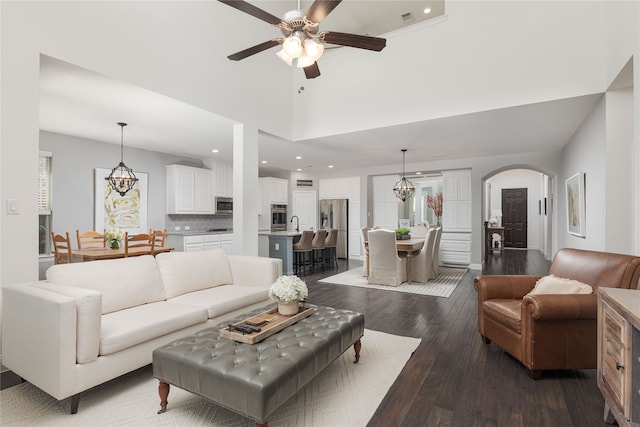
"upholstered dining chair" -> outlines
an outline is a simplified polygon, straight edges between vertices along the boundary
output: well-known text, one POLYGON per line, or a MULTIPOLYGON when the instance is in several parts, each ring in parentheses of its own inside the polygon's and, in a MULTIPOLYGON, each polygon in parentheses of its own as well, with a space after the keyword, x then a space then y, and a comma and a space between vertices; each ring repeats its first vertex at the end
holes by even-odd
POLYGON ((106 242, 104 239, 104 235, 96 231, 88 231, 81 234, 78 229, 76 233, 78 249, 95 248, 106 248, 106 242))
POLYGON ((325 243, 326 263, 330 263, 336 268, 338 267, 337 256, 338 229, 332 228, 328 230, 328 231, 325 243))
POLYGON ((302 235, 299 241, 293 244, 294 266, 294 271, 297 273, 301 271, 303 275, 306 268, 307 260, 307 256, 309 256, 309 262, 311 266, 312 261, 311 257, 312 253, 312 243, 314 232, 311 228, 308 230, 303 230, 302 235))
POLYGON ((413 226, 409 227, 411 238, 426 238, 429 228, 422 225, 415 225, 417 226, 413 226))
POLYGON ((128 232, 125 232, 125 238, 124 257, 129 257, 129 253, 131 249, 146 249, 149 251, 148 254, 155 255, 154 248, 155 250, 155 239, 153 235, 142 233, 137 234, 129 236, 128 232))
POLYGON ((412 281, 425 283, 433 278, 432 271, 434 248, 437 233, 436 229, 428 229, 425 238, 425 242, 418 254, 412 257, 412 263, 411 267, 412 271, 412 281))
POLYGON ((54 250, 54 260, 55 264, 71 263, 73 259, 72 249, 70 237, 68 232, 65 233, 65 235, 57 234, 51 232, 54 250))
POLYGON ((435 239, 433 247, 432 263, 431 274, 431 279, 435 279, 440 273, 440 245, 442 233, 442 228, 443 227, 439 226, 434 228, 436 231, 435 239))
POLYGON ((165 246, 166 236, 166 229, 160 230, 156 230, 150 229, 149 234, 153 236, 154 236, 155 242, 155 247, 163 247, 165 246))
POLYGON ((399 285, 407 280, 406 259, 398 256, 396 244, 396 235, 395 231, 382 229, 368 231, 369 265, 368 283, 395 286, 399 285))
POLYGON ((363 265, 362 276, 368 277, 368 264, 369 262, 367 249, 366 245, 368 241, 368 235, 369 227, 362 227, 360 230, 362 249, 364 263, 363 265))

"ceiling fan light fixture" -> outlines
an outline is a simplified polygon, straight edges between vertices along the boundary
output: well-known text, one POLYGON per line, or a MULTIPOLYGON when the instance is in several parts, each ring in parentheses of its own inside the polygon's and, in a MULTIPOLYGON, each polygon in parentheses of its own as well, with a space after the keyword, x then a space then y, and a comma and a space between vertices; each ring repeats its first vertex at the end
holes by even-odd
POLYGON ((287 65, 292 66, 293 60, 293 58, 287 55, 283 48, 281 50, 276 53, 276 54, 281 60, 287 64, 287 65))
POLYGON ((297 58, 303 53, 303 49, 302 42, 300 38, 296 32, 285 39, 283 43, 283 50, 289 57, 293 58, 297 58))
POLYGON ((302 55, 301 56, 297 58, 297 67, 300 68, 304 68, 314 64, 315 60, 303 51, 302 55))
POLYGON ((304 42, 304 50, 309 57, 313 59, 314 62, 318 60, 322 55, 324 51, 324 46, 320 43, 317 42, 310 38, 307 38, 304 42))

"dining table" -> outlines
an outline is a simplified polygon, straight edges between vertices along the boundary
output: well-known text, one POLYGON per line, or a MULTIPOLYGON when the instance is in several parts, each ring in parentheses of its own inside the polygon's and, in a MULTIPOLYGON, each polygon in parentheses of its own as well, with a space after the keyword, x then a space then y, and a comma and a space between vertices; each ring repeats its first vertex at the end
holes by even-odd
MULTIPOLYGON (((79 262, 111 259, 124 258, 125 256, 124 246, 118 249, 95 247, 93 248, 86 248, 73 251, 73 255, 74 261, 79 262)), ((147 248, 143 247, 138 247, 136 248, 130 248, 128 256, 130 257, 134 256, 151 255, 151 251, 147 248)), ((155 247, 153 255, 174 250, 174 247, 155 247)))
MULTIPOLYGON (((412 275, 412 261, 413 253, 417 251, 421 250, 425 242, 425 238, 409 238, 411 239, 396 240, 396 244, 397 252, 406 254, 407 283, 411 285, 412 275)), ((366 271, 369 271, 369 254, 368 241, 365 241, 364 244, 366 256, 365 255, 366 263, 366 271)))

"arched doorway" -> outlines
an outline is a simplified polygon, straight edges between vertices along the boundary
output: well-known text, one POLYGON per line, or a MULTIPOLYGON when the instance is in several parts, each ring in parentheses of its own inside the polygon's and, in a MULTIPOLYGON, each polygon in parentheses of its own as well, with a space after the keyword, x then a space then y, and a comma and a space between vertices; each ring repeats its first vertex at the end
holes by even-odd
MULTIPOLYGON (((504 233, 504 246, 506 250, 510 248, 539 250, 546 259, 550 259, 552 252, 552 218, 554 194, 554 180, 548 173, 529 166, 514 165, 494 171, 483 178, 483 198, 482 203, 483 221, 494 222, 505 228, 504 233)), ((483 260, 490 254, 486 253, 486 248, 483 244, 483 260)), ((496 234, 492 240, 500 240, 496 234)))

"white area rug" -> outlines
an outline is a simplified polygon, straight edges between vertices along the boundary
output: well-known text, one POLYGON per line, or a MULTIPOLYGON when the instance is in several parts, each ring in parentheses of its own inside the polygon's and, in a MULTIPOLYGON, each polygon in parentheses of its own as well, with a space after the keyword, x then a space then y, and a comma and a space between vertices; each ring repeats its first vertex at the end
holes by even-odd
POLYGON ((390 286, 373 284, 369 284, 366 277, 362 276, 362 266, 336 275, 328 277, 318 282, 361 287, 376 289, 410 293, 441 297, 449 297, 460 282, 468 269, 464 268, 440 267, 440 274, 433 280, 426 283, 416 282, 409 284, 405 282, 398 286, 390 286))
MULTIPOLYGON (((158 381, 153 378, 150 366, 86 391, 81 398, 78 413, 74 415, 69 414, 69 400, 58 401, 29 383, 23 383, 0 392, 0 419, 2 426, 190 426, 202 425, 226 427, 241 426, 255 426, 255 422, 220 407, 188 392, 172 387, 169 394, 167 412, 159 415, 158 381)), ((287 426, 365 426, 412 354, 420 343, 421 339, 392 335, 367 329, 362 340, 361 358, 359 364, 353 364, 354 352, 351 348, 329 366, 300 392, 272 415, 268 421, 270 427, 287 426)))

